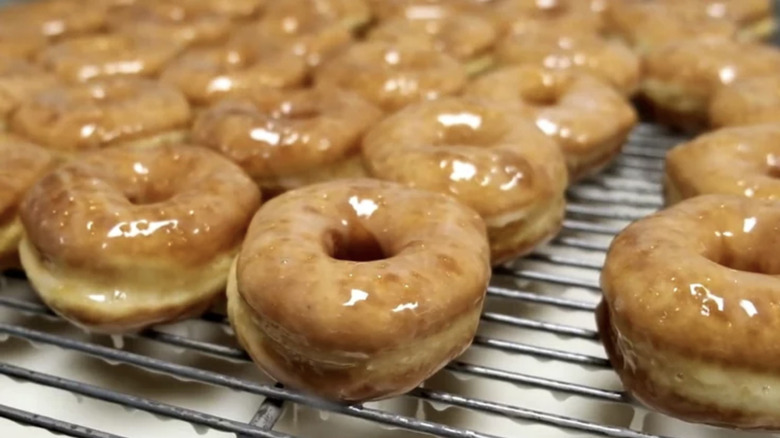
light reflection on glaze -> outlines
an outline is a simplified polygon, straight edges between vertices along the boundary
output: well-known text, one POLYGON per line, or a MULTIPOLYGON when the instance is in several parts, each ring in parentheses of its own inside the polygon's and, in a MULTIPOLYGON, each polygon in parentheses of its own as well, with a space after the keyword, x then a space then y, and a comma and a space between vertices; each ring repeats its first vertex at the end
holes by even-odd
POLYGON ((350 299, 342 304, 344 305, 342 306, 349 307, 355 306, 359 302, 364 301, 368 299, 369 295, 368 293, 362 290, 358 289, 351 289, 350 295, 350 299))
POLYGON ((348 202, 352 207, 358 217, 369 218, 379 207, 374 200, 370 199, 361 199, 356 196, 350 197, 348 202))
POLYGON ((120 222, 110 229, 106 236, 109 238, 115 238, 120 237, 131 238, 141 236, 145 237, 150 236, 158 231, 163 230, 167 232, 178 227, 178 220, 174 219, 158 221, 150 221, 143 219, 139 220, 126 222, 120 222))

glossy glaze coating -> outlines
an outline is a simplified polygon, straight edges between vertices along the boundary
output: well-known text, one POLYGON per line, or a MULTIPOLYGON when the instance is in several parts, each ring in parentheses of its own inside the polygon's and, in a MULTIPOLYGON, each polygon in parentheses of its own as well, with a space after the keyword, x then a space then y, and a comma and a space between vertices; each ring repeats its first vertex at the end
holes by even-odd
POLYGON ((727 20, 736 24, 740 30, 740 37, 747 39, 763 39, 769 36, 774 30, 776 26, 773 14, 773 0, 661 0, 660 3, 677 8, 697 8, 713 18, 727 20))
POLYGON ((582 33, 595 35, 602 31, 603 23, 599 10, 599 4, 586 0, 501 0, 493 3, 492 7, 502 26, 510 33, 523 33, 527 31, 546 30, 551 32, 582 33))
POLYGON ((253 182, 237 166, 212 151, 194 146, 169 144, 155 148, 121 147, 91 152, 62 166, 42 179, 28 192, 20 211, 26 235, 21 252, 22 262, 34 287, 54 310, 79 324, 101 331, 115 332, 138 329, 157 322, 179 319, 207 306, 224 287, 230 262, 237 250, 250 220, 260 203, 260 194, 253 182))
POLYGON ((566 159, 571 181, 595 172, 607 164, 620 150, 637 119, 636 112, 623 96, 606 83, 586 74, 565 71, 545 69, 537 66, 528 65, 503 68, 479 77, 466 88, 464 95, 503 102, 519 103, 540 130, 554 139, 562 148, 566 159))
POLYGON ((124 77, 50 88, 38 93, 22 104, 10 120, 11 129, 50 149, 65 153, 72 153, 126 142, 147 140, 184 129, 190 121, 190 107, 183 95, 174 88, 145 79, 124 77))
POLYGON ((201 2, 179 2, 175 0, 139 0, 132 4, 113 11, 109 18, 109 27, 117 32, 146 37, 162 39, 188 45, 203 45, 216 43, 226 39, 231 27, 230 18, 211 9, 201 2))
POLYGON ((95 35, 72 38, 51 46, 41 52, 37 58, 39 63, 69 82, 81 82, 104 77, 129 75, 134 76, 155 76, 161 68, 181 51, 182 45, 171 41, 118 34, 107 35, 95 35))
POLYGON ((349 28, 329 18, 312 13, 304 14, 284 20, 263 19, 246 24, 233 32, 229 45, 233 47, 245 47, 267 53, 276 51, 291 53, 301 58, 311 67, 316 67, 352 42, 352 35, 349 28))
POLYGON ((350 92, 329 88, 313 88, 287 91, 270 90, 249 95, 244 98, 223 101, 213 106, 198 117, 192 131, 193 141, 218 151, 237 163, 265 189, 274 191, 285 190, 316 182, 318 178, 335 178, 341 175, 329 175, 326 170, 358 154, 363 133, 381 117, 381 111, 357 95, 350 92))
POLYGON ((197 48, 191 49, 169 65, 160 76, 161 81, 180 89, 194 104, 207 104, 231 96, 240 96, 253 90, 290 87, 300 85, 306 77, 307 68, 303 59, 285 51, 267 51, 234 45, 223 47, 197 48))
POLYGON ((319 184, 288 193, 270 201, 254 218, 237 261, 235 283, 228 286, 229 316, 239 339, 262 369, 286 385, 335 400, 353 402, 392 396, 412 389, 466 349, 475 334, 490 274, 485 225, 476 213, 447 196, 380 181, 362 179, 319 184))
POLYGON ((559 32, 541 29, 522 33, 510 34, 499 43, 496 50, 497 63, 505 65, 532 64, 552 69, 569 70, 591 74, 611 84, 625 95, 632 95, 639 85, 640 73, 640 60, 634 53, 620 42, 607 40, 595 35, 559 32))
POLYGON ((105 26, 107 15, 107 6, 98 3, 85 7, 84 2, 80 0, 39 0, 41 1, 20 2, 10 5, 4 5, 0 10, 0 28, 7 28, 23 27, 31 30, 35 30, 47 38, 56 38, 95 31, 99 30, 105 26))
POLYGON ((0 56, 0 126, 4 125, 4 119, 24 101, 40 91, 58 84, 56 75, 46 72, 43 68, 18 58, 0 56))
POLYGON ((498 22, 493 11, 489 6, 494 0, 396 0, 392 1, 380 0, 368 0, 374 16, 381 21, 398 17, 404 17, 410 19, 417 19, 434 18, 442 14, 461 13, 471 16, 476 16, 489 19, 497 24, 498 22))
POLYGON ((369 39, 392 42, 407 41, 411 43, 422 45, 431 45, 435 48, 463 62, 476 61, 486 56, 497 40, 498 34, 492 23, 487 19, 462 13, 448 12, 431 17, 421 18, 408 18, 400 16, 383 21, 370 31, 369 39))
POLYGON ((494 264, 531 249, 557 231, 563 212, 563 193, 567 184, 567 174, 564 158, 559 147, 533 124, 522 110, 516 107, 465 98, 444 98, 439 100, 414 104, 384 119, 365 136, 363 150, 370 173, 379 178, 399 182, 414 187, 452 195, 481 214, 489 228, 494 264), (506 236, 501 240, 496 238, 502 229, 523 224, 515 233, 523 236, 522 242, 515 242, 506 236), (545 226, 537 228, 538 217, 545 226))
POLYGON ((780 200, 780 124, 726 128, 703 135, 690 142, 679 145, 667 153, 666 162, 666 182, 667 203, 673 203, 685 198, 707 194, 732 194, 761 199, 780 200))
POLYGON ((327 63, 319 70, 315 78, 317 83, 323 86, 348 89, 356 92, 386 111, 393 111, 415 102, 434 99, 459 92, 466 85, 467 75, 465 67, 453 58, 430 47, 422 47, 415 44, 401 42, 395 43, 374 41, 355 44, 327 63))
MULTIPOLYGON (((226 16, 234 20, 243 20, 253 18, 265 10, 268 5, 276 2, 272 0, 176 0, 176 3, 180 4, 190 9, 194 9, 226 16)), ((129 0, 135 2, 138 0, 129 0)))
POLYGON ((48 39, 35 29, 31 29, 22 25, 16 25, 12 26, 4 23, 0 27, 0 57, 13 57, 25 59, 29 59, 46 46, 48 39))
POLYGON ((639 399, 653 408, 685 420, 739 427, 779 427, 780 413, 775 402, 778 396, 776 387, 780 346, 777 341, 780 295, 780 227, 780 210, 775 202, 725 195, 709 195, 690 199, 632 224, 612 241, 601 278, 604 300, 599 316, 599 325, 611 360, 626 387, 639 399))
POLYGON ((19 264, 16 258, 17 249, 22 232, 22 228, 17 215, 19 205, 26 191, 47 171, 53 166, 53 160, 51 156, 46 150, 28 142, 21 138, 0 132, 0 198, 0 270, 19 264))
POLYGON ((365 0, 287 0, 269 2, 264 15, 265 19, 288 23, 292 20, 300 20, 306 15, 316 15, 318 19, 337 23, 349 29, 359 28, 369 23, 372 17, 371 9, 365 0))
POLYGON ((723 86, 730 85, 747 78, 777 74, 780 69, 780 51, 768 46, 717 39, 683 40, 652 51, 645 57, 642 90, 644 97, 651 102, 661 117, 671 123, 698 125, 706 124, 707 112, 711 97, 723 86))
POLYGON ((672 2, 636 0, 612 1, 605 15, 610 33, 620 38, 638 51, 643 53, 674 42, 697 38, 717 38, 732 39, 736 37, 738 28, 732 21, 721 18, 713 17, 707 13, 706 9, 688 2, 676 0, 672 2))
POLYGON ((733 126, 780 122, 780 77, 776 75, 771 75, 745 79, 726 87, 720 88, 713 97, 710 103, 708 116, 710 125, 715 128, 733 126))

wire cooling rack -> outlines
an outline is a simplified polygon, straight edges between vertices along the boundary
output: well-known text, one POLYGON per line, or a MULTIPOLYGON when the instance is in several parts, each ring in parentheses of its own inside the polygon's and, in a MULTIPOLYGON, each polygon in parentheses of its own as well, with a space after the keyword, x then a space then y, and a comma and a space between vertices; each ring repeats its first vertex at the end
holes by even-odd
POLYGON ((125 339, 86 334, 59 319, 35 298, 24 279, 0 276, 0 377, 0 416, 12 422, 74 437, 164 436, 315 437, 391 437, 434 436, 456 438, 590 436, 621 437, 737 437, 738 433, 684 424, 633 405, 625 395, 600 346, 592 312, 599 299, 598 274, 611 238, 630 221, 645 216, 662 206, 660 183, 665 150, 684 140, 647 123, 636 128, 623 152, 608 170, 571 188, 563 232, 552 242, 530 256, 495 270, 478 336, 467 353, 413 392, 397 399, 354 406, 328 404, 274 384, 261 375, 233 339, 224 316, 213 312, 197 320, 161 327, 125 339))

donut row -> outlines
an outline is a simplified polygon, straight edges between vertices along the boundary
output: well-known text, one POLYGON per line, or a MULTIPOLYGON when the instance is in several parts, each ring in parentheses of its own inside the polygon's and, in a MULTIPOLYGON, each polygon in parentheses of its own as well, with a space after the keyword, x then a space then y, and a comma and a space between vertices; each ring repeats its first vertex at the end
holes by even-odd
MULTIPOLYGON (((778 340, 780 293, 780 178, 780 99, 777 92, 780 78, 780 54, 774 47, 708 35, 667 44, 644 53, 643 104, 656 119, 690 132, 713 129, 667 151, 663 186, 666 209, 637 221, 618 234, 610 246, 600 278, 604 297, 597 310, 597 324, 609 358, 631 396, 652 408, 684 420, 742 429, 780 429, 780 411, 777 407, 777 371, 773 365, 779 357, 778 340)), ((764 18, 754 17, 744 29, 748 36, 767 28, 764 18)), ((740 2, 747 8, 756 2, 740 2)))
POLYGON ((758 48, 768 26, 761 3, 728 2, 716 13, 702 0, 656 2, 681 29, 673 41, 654 41, 652 35, 617 26, 616 11, 657 14, 643 2, 495 0, 284 0, 99 0, 44 0, 0 8, 0 196, 0 269, 20 266, 43 301, 64 318, 95 332, 124 333, 199 315, 226 295, 228 316, 240 342, 262 369, 283 384, 335 400, 353 402, 381 398, 409 391, 466 349, 476 331, 492 266, 523 256, 556 234, 564 217, 566 186, 601 170, 617 155, 638 117, 629 99, 654 87, 639 65, 657 50, 688 43, 684 20, 719 23, 736 30, 718 37, 718 44, 758 48))

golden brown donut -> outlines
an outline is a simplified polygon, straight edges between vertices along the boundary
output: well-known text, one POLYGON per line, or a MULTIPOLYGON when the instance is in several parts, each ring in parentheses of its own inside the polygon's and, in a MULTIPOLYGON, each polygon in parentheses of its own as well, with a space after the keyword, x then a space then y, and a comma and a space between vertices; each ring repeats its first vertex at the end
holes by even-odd
POLYGON ((268 197, 297 187, 332 179, 365 176, 360 156, 360 141, 365 131, 381 117, 381 111, 354 93, 336 89, 316 88, 285 91, 269 90, 218 103, 200 115, 193 126, 192 135, 194 141, 218 151, 240 165, 259 185, 268 197))
POLYGON ((335 22, 351 30, 359 29, 368 24, 372 18, 371 9, 365 0, 285 0, 283 1, 269 1, 264 15, 265 19, 280 21, 300 20, 307 15, 317 15, 319 20, 325 20, 335 22))
POLYGON ((617 41, 606 40, 596 35, 571 33, 539 29, 520 33, 510 34, 499 43, 496 50, 497 63, 504 65, 532 64, 554 69, 584 72, 597 77, 611 84, 626 96, 632 95, 638 87, 640 78, 640 60, 629 48, 617 41))
POLYGON ((739 428, 779 428, 780 422, 776 392, 777 382, 776 365, 780 356, 780 345, 777 341, 780 317, 777 313, 780 275, 780 209, 775 201, 758 200, 729 195, 708 195, 690 199, 632 224, 614 239, 609 250, 601 279, 604 298, 597 313, 599 329, 611 362, 627 390, 651 408, 685 420, 739 428))
POLYGON ((780 68, 780 51, 768 46, 717 39, 695 39, 673 43, 652 51, 645 56, 644 75, 641 87, 643 96, 658 120, 672 126, 689 130, 697 130, 707 125, 707 113, 711 98, 721 87, 733 84, 746 78, 769 75, 776 75, 780 68))
POLYGON ((467 79, 466 68, 455 59, 432 48, 405 42, 391 43, 379 41, 373 41, 355 44, 320 68, 315 78, 316 82, 322 86, 348 89, 356 92, 386 111, 394 111, 414 102, 434 99, 459 92, 465 86, 467 79))
POLYGON ((249 23, 239 28, 233 32, 230 41, 230 47, 241 47, 266 53, 278 51, 291 53, 302 58, 311 67, 316 67, 351 43, 353 39, 351 28, 343 22, 348 18, 337 15, 330 8, 323 11, 309 8, 289 11, 283 8, 275 15, 266 15, 260 19, 249 23))
POLYGON ((176 3, 183 5, 187 8, 197 9, 229 17, 233 20, 242 20, 254 18, 270 4, 278 3, 278 0, 176 0, 176 3))
POLYGON ((46 150, 15 136, 0 132, 0 271, 13 267, 18 267, 17 249, 22 235, 22 226, 17 214, 19 205, 26 191, 46 172, 52 168, 53 160, 51 156, 46 150))
POLYGON ((687 198, 707 194, 732 194, 761 199, 780 200, 780 123, 745 127, 726 128, 702 135, 691 141, 677 146, 667 153, 664 187, 667 204, 673 204, 687 198))
POLYGON ((207 7, 209 2, 183 2, 176 0, 139 0, 132 4, 115 10, 109 17, 109 27, 116 32, 151 38, 166 40, 187 45, 206 45, 221 42, 227 38, 231 28, 230 18, 207 7))
POLYGON ((48 39, 36 29, 31 29, 21 25, 7 25, 4 23, 0 25, 0 57, 11 57, 27 59, 33 58, 34 55, 46 46, 48 39))
POLYGON ((660 0, 660 3, 679 8, 687 6, 700 9, 713 18, 724 19, 734 23, 738 29, 738 37, 743 40, 762 40, 770 37, 776 28, 772 4, 772 0, 660 0))
POLYGON ((25 1, 3 6, 0 10, 0 28, 18 29, 23 28, 36 31, 47 38, 57 38, 96 31, 101 29, 105 26, 107 17, 107 6, 99 3, 90 2, 88 8, 83 0, 40 0, 38 1, 25 1))
POLYGON ((716 38, 733 39, 737 38, 737 26, 731 21, 709 15, 706 9, 685 1, 676 0, 672 2, 637 0, 611 1, 605 13, 609 34, 622 40, 639 53, 645 53, 671 43, 698 38, 716 38))
POLYGON ((421 45, 430 45, 436 49, 451 56, 465 64, 469 74, 477 74, 489 68, 492 63, 491 49, 499 36, 491 21, 481 17, 458 13, 443 9, 442 13, 422 18, 409 18, 401 16, 388 19, 382 22, 369 32, 369 39, 387 41, 392 43, 403 42, 421 45))
POLYGON ((504 68, 488 73, 469 84, 463 94, 479 98, 520 104, 522 108, 543 132, 554 139, 561 147, 566 158, 570 183, 602 169, 619 153, 637 119, 636 112, 623 96, 608 84, 584 73, 548 69, 531 65, 504 68))
POLYGON ((184 136, 191 117, 190 107, 183 95, 172 87, 145 79, 130 77, 118 77, 85 83, 50 88, 40 92, 22 104, 10 120, 11 129, 45 147, 66 155, 97 148, 131 142, 150 146, 170 142, 180 141, 184 136))
POLYGON ((37 92, 56 85, 58 81, 57 76, 47 72, 40 67, 18 58, 0 56, 0 131, 4 130, 7 124, 6 119, 19 105, 37 92))
POLYGON ((104 34, 79 37, 65 40, 42 51, 38 57, 38 62, 64 79, 73 82, 83 82, 92 79, 126 75, 155 76, 165 64, 175 57, 182 48, 182 45, 172 41, 119 34, 104 34))
POLYGON ((720 88, 713 96, 709 106, 708 113, 709 124, 712 128, 780 122, 780 76, 772 75, 745 79, 726 87, 720 88))
POLYGON ((117 333, 137 331, 154 324, 181 319, 203 313, 224 290, 230 265, 237 252, 249 222, 260 204, 260 194, 253 182, 234 164, 211 151, 195 146, 171 144, 152 149, 135 146, 119 147, 88 153, 48 174, 28 191, 20 211, 25 234, 20 245, 20 257, 28 278, 45 303, 55 311, 78 325, 99 332, 117 333))
POLYGON ((560 228, 565 208, 564 192, 568 183, 565 160, 559 147, 532 123, 522 109, 493 102, 451 97, 411 105, 383 120, 366 135, 363 142, 363 153, 370 173, 380 179, 395 181, 414 187, 452 195, 479 213, 487 224, 492 264, 499 264, 529 252, 535 247, 555 235, 560 228))
POLYGON ((603 29, 604 23, 599 12, 600 4, 586 0, 502 0, 491 3, 494 10, 494 14, 500 21, 500 26, 511 33, 523 33, 527 31, 545 30, 551 32, 563 32, 569 34, 599 34, 603 29))
POLYGON ((261 49, 230 45, 225 47, 193 48, 171 63, 162 73, 160 80, 179 89, 195 104, 208 104, 229 96, 240 96, 248 92, 268 88, 280 88, 300 85, 306 77, 307 69, 304 60, 292 53, 281 51, 265 51, 261 49))
POLYGON ((373 180, 359 179, 319 184, 290 192, 270 201, 256 214, 228 281, 228 315, 238 339, 262 370, 287 386, 337 401, 356 402, 390 397, 410 391, 469 347, 477 328, 490 272, 485 226, 477 214, 448 196, 373 180))

